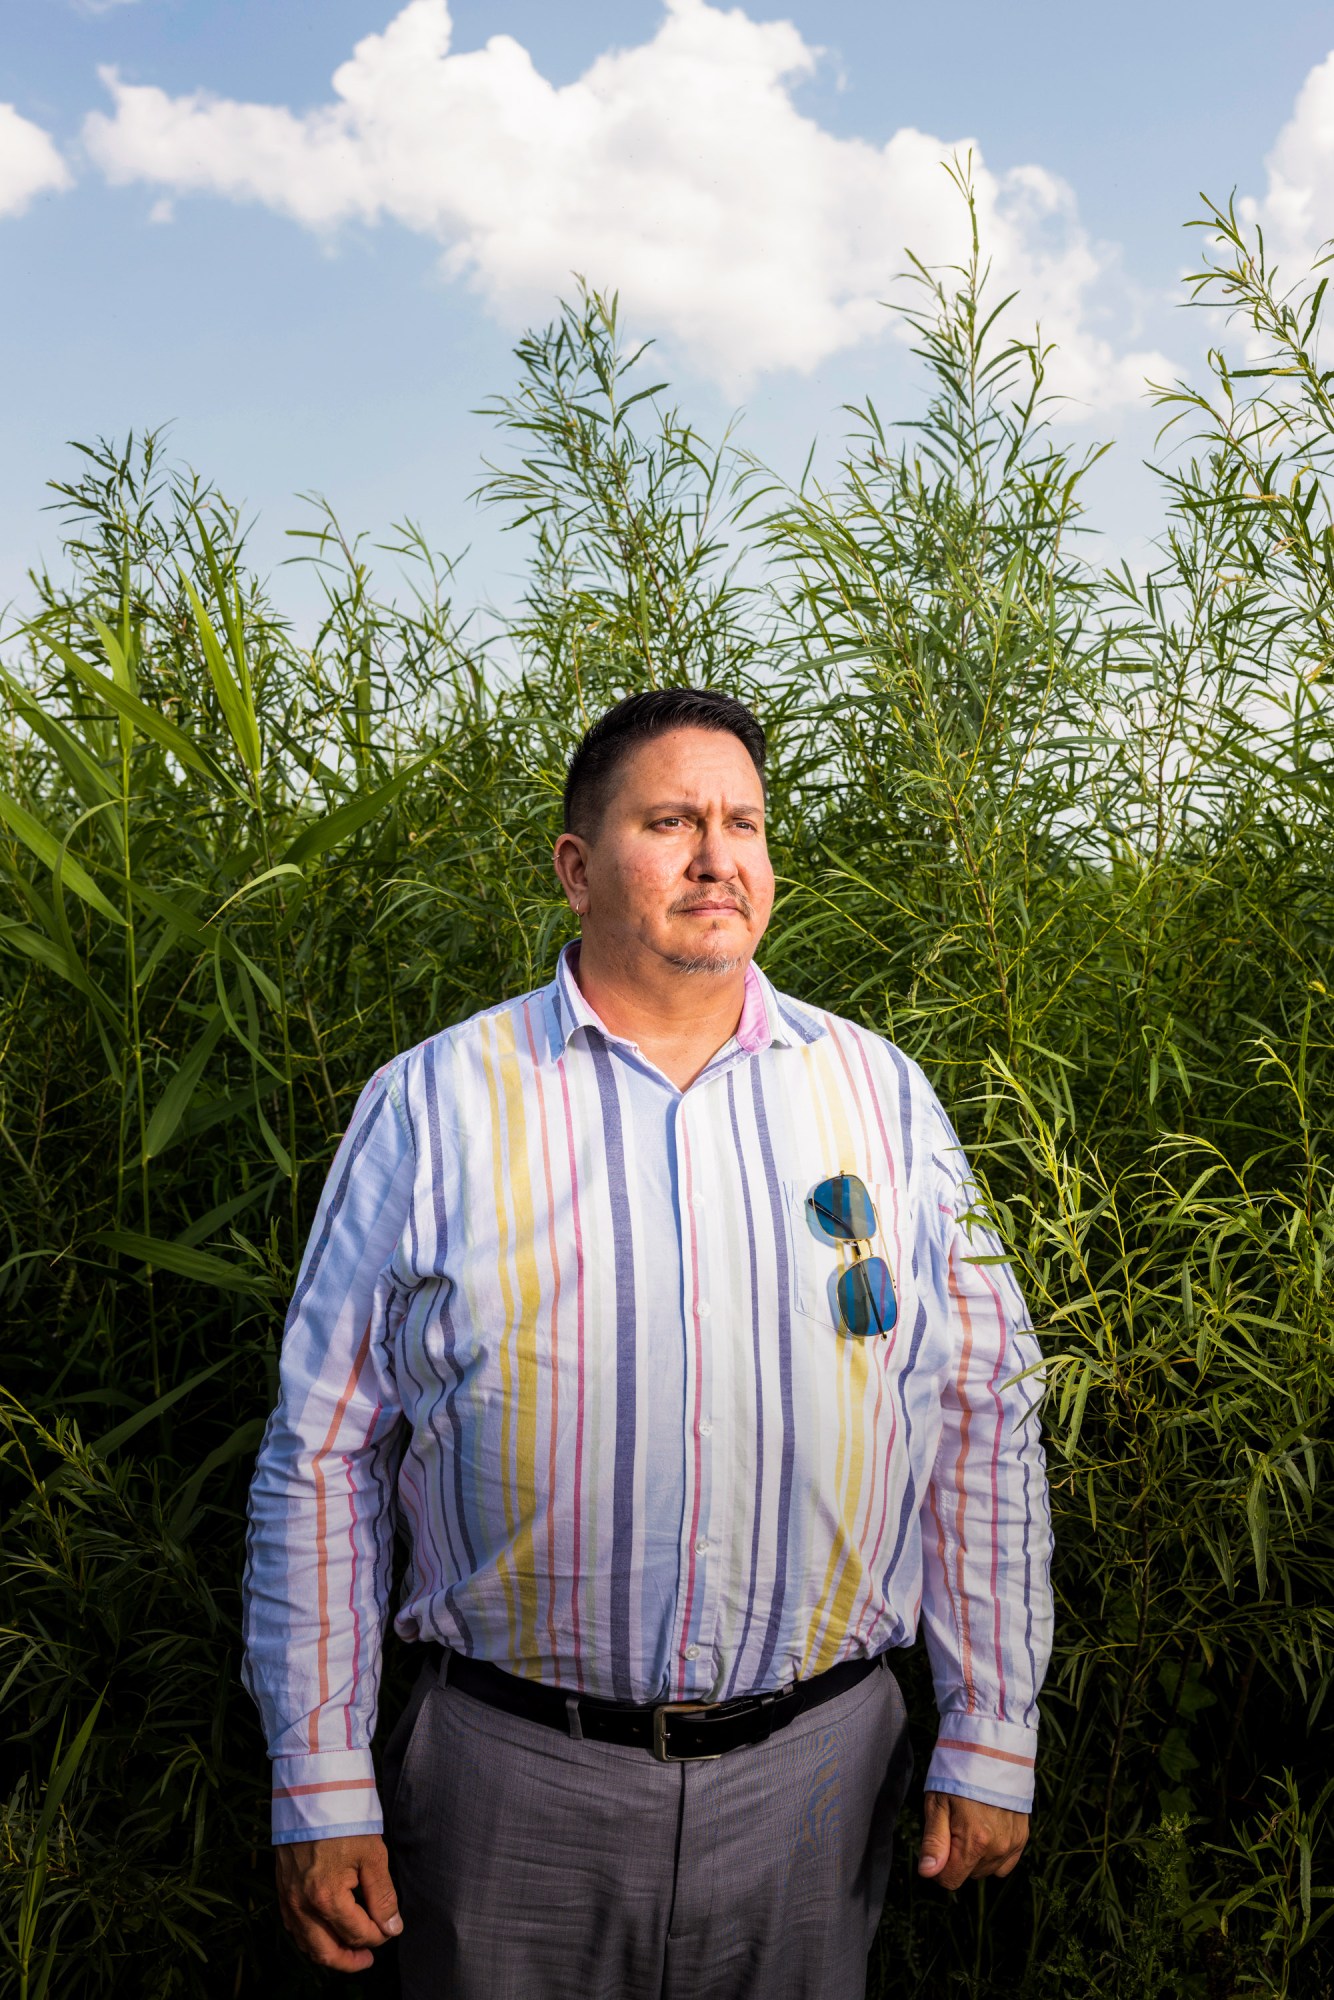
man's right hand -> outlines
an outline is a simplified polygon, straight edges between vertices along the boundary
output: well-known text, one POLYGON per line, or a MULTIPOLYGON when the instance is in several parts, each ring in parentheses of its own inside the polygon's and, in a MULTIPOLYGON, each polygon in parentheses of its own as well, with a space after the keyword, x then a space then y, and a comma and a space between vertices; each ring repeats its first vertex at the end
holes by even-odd
POLYGON ((300 1949, 317 1964, 347 1973, 370 1968, 373 1949, 403 1930, 384 1842, 378 1835, 340 1836, 281 1845, 275 1850, 278 1891, 282 1921, 300 1949))

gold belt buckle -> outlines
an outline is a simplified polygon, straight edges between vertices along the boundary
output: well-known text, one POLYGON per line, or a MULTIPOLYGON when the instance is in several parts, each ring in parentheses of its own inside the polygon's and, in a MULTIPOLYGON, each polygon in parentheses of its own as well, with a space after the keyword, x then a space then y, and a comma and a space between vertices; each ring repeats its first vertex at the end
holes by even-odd
POLYGON ((714 1705, 701 1702, 680 1702, 660 1705, 653 1711, 653 1756, 660 1761, 718 1761, 724 1753, 705 1753, 691 1757, 671 1754, 667 1744, 667 1718, 674 1713, 684 1714, 704 1712, 714 1705))

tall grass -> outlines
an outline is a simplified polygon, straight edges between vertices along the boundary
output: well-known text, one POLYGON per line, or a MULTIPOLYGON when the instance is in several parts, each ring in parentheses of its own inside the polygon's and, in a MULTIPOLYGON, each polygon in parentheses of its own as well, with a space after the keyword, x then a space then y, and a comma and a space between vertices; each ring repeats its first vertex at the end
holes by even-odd
MULTIPOLYGON (((1232 310, 1240 363, 1215 353, 1207 389, 1164 388, 1164 416, 1191 440, 1162 470, 1169 525, 1150 576, 1097 571, 1079 540, 1083 472, 1048 430, 1043 352, 1000 334, 981 263, 917 277, 916 340, 933 392, 906 430, 857 408, 838 479, 793 490, 673 415, 607 300, 588 292, 521 344, 483 493, 529 541, 529 588, 496 659, 450 602, 451 578, 409 527, 372 552, 322 515, 297 548, 324 580, 325 616, 307 644, 250 570, 235 511, 162 460, 153 437, 85 448, 80 475, 59 487, 69 559, 7 651, 0 826, 0 1188, 6 1340, 0 1696, 8 1734, 0 1856, 0 1993, 158 1995, 317 1990, 275 1933, 262 1747, 236 1674, 244 1481, 271 1394, 285 1294, 323 1171, 361 1081, 389 1052, 546 975, 568 923, 546 865, 567 750, 585 721, 625 689, 688 678, 750 695, 771 727, 778 902, 764 963, 780 984, 886 1031, 926 1064, 979 1163, 1045 1342, 1060 1605, 1033 1848, 1017 1876, 948 1898, 917 1886, 906 1840, 877 1949, 879 1990, 934 1995, 1321 1995, 1332 1991, 1328 1695, 1334 1627, 1330 1438, 1332 700, 1334 403, 1317 355, 1322 286, 1283 295, 1260 242, 1214 212, 1193 297, 1232 310), (400 573, 394 597, 376 588, 371 554, 400 573)), ((929 1686, 915 1654, 904 1669, 921 1744, 931 1735, 929 1686)), ((391 1642, 389 1698, 408 1668, 391 1642)))

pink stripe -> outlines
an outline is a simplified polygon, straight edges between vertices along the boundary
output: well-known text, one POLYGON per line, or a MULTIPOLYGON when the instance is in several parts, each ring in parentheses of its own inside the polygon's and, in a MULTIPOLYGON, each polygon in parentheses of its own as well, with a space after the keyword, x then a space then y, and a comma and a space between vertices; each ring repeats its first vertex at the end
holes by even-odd
POLYGON ((530 1002, 525 1001, 523 1009, 526 1034, 533 1065, 533 1083, 537 1099, 547 1207, 548 1246, 553 1276, 553 1293, 551 1311, 551 1409, 547 1504, 546 1508, 548 1569, 547 1584, 548 1619, 547 1624, 554 1680, 560 1685, 560 1658, 555 1619, 556 1560, 555 1551, 555 1508, 559 1396, 558 1333, 561 1275, 555 1235, 554 1199, 544 1090, 531 1022, 530 1002))
POLYGON ((767 1010, 757 969, 752 962, 747 965, 744 982, 743 1007, 734 1037, 741 1048, 752 1054, 768 1047, 771 1041, 767 1010))
MULTIPOLYGON (((360 1675, 361 1621, 356 1599, 356 1585, 358 1562, 358 1552, 355 1538, 357 1523, 357 1492, 349 1479, 348 1499, 349 1505, 348 1537, 350 1553, 349 1606, 353 1627, 353 1646, 351 1670, 351 1686, 356 1689, 360 1675)), ((370 1443, 383 1404, 377 1401, 362 1441, 361 1451, 370 1443)), ((352 1704, 345 1707, 346 1747, 352 1750, 352 1704)))
POLYGON ((996 1386, 1003 1371, 1006 1354, 1006 1324, 998 1290, 986 1266, 975 1266, 991 1294, 996 1309, 1000 1338, 997 1360, 988 1387, 996 1407, 996 1423, 990 1470, 992 1509, 992 1539, 990 1581, 994 1613, 994 1635, 1000 1719, 1006 1720, 1006 1687, 1002 1641, 1002 1609, 999 1590, 1000 1525, 999 1518, 999 1462, 1004 1422, 1003 1406, 996 1386))
MULTIPOLYGON (((694 1332, 695 1366, 693 1478, 694 1485, 692 1518, 688 1539, 688 1566, 682 1629, 685 1634, 690 1632, 696 1574, 695 1545, 698 1536, 702 1480, 702 1463, 699 1427, 702 1414, 702 1346, 699 1298, 697 1234, 693 1201, 693 1175, 688 1130, 683 1119, 682 1126, 685 1204, 690 1220, 689 1227, 691 1266, 691 1310, 694 1332)), ((683 1663, 678 1672, 678 1693, 684 1693, 687 1669, 683 1663)))
MULTIPOLYGON (((900 1227, 900 1198, 894 1155, 891 1148, 880 1098, 868 1060, 864 1037, 857 1036, 857 1047, 875 1115, 893 1195, 894 1206, 893 1227, 896 1285, 899 1275, 905 1269, 900 1227)), ((885 1458, 885 1471, 881 1512, 875 1542, 867 1565, 869 1579, 867 1610, 871 1612, 875 1591, 875 1583, 887 1521, 890 1484, 890 1464, 898 1439, 898 1403, 891 1403, 891 1431, 885 1458)), ((897 1343, 892 1335, 889 1345, 891 1352, 897 1343)), ((877 1401, 877 1418, 881 1406, 877 1401)))
POLYGON ((433 1560, 437 1551, 425 1535, 423 1519, 414 1501, 409 1475, 405 1469, 401 1474, 397 1490, 398 1496, 411 1520, 413 1530, 412 1545, 414 1567, 419 1568, 427 1582, 428 1588, 434 1595, 434 1588, 429 1579, 439 1576, 439 1564, 433 1560))
POLYGON ((967 1494, 965 1471, 969 1448, 972 1414, 968 1396, 967 1376, 973 1345, 972 1322, 966 1298, 953 1284, 951 1276, 951 1289, 955 1289, 965 1333, 956 1381, 960 1412, 960 1442, 954 1470, 954 1484, 956 1500, 955 1523, 958 1612, 961 1656, 960 1664, 968 1699, 968 1713, 976 1709, 976 1690, 973 1677, 971 1625, 964 1570, 967 1494))
POLYGON ((274 1799, 285 1799, 334 1792, 374 1789, 376 1780, 372 1777, 367 1778, 317 1782, 287 1787, 274 1786, 273 1795, 274 1799))
POLYGON ((371 1341, 371 1326, 368 1320, 347 1380, 330 1422, 323 1445, 312 1457, 311 1470, 316 1506, 315 1533, 317 1620, 316 1655, 318 1691, 317 1704, 310 1717, 309 1751, 319 1752, 320 1712, 329 1699, 329 1650, 331 1631, 328 1597, 328 1518, 324 1460, 331 1455, 335 1439, 369 1356, 371 1341))
POLYGON ((581 1552, 583 1435, 586 1381, 585 1372, 585 1301, 583 1244, 578 1195, 578 1177, 571 1107, 565 1057, 563 1053, 557 1066, 561 1084, 567 1143, 571 1208, 576 1260, 577 1371, 575 1449, 573 1491, 573 1541, 571 1571, 571 1610, 575 1689, 583 1688, 578 1595, 581 1581, 580 1560, 581 1552))
POLYGON ((957 1739, 941 1737, 937 1739, 937 1748, 955 1750, 984 1756, 1025 1768, 1033 1768, 1035 1759, 989 1746, 957 1739))
MULTIPOLYGON (((864 1600, 861 1610, 849 1618, 849 1627, 855 1637, 862 1638, 873 1619, 876 1594, 875 1563, 887 1515, 890 1469, 890 1457, 897 1434, 897 1413, 894 1409, 890 1445, 879 1465, 872 1455, 865 1511, 859 1542, 862 1558, 864 1600), (875 1553, 868 1561, 865 1555, 868 1530, 875 1500, 877 1473, 880 1473, 881 1495, 880 1528, 877 1537, 875 1553)), ((861 1098, 851 1066, 833 1017, 829 1017, 829 1033, 838 1052, 861 1131, 864 1157, 870 1154, 869 1136, 861 1098)), ((878 1365, 875 1407, 871 1427, 872 1438, 877 1434, 883 1402, 887 1355, 881 1360, 879 1340, 874 1343, 878 1365)), ((877 1103, 877 1116, 885 1159, 889 1159, 888 1141, 877 1103)), ((858 1046, 864 1069, 867 1062, 858 1037, 858 1046)), ((894 1343, 892 1335, 888 1346, 892 1352, 894 1343)), ((869 1067, 865 1072, 870 1083, 869 1067)))
MULTIPOLYGON (((949 1602, 956 1629, 961 1627, 960 1607, 956 1599, 947 1561, 946 1537, 936 1486, 934 1480, 928 1485, 927 1504, 936 1528, 936 1553, 941 1575, 949 1602)), ((922 1597, 919 1593, 914 1621, 914 1628, 921 1611, 922 1597)))

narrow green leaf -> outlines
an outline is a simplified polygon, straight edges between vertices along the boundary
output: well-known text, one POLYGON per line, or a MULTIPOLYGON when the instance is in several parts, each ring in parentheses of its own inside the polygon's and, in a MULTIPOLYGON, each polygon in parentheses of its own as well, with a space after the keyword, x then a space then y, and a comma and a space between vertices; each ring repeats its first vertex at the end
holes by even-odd
POLYGON ((148 1160, 162 1153, 174 1138, 182 1118, 192 1100, 210 1056, 218 1043, 225 1025, 221 1008, 214 1010, 205 1028, 165 1089, 150 1118, 143 1145, 143 1159, 148 1160))
POLYGON ((259 1128, 272 1157, 282 1173, 287 1178, 291 1178, 293 1170, 290 1154, 282 1143, 257 1102, 255 1103, 255 1114, 259 1128))
POLYGON ((42 964, 73 985, 111 1021, 118 1021, 119 1017, 115 1007, 87 975, 77 958, 72 957, 62 944, 27 926, 0 919, 0 944, 22 953, 42 964))
POLYGON ((75 1737, 61 1758, 44 1791, 42 1807, 33 1832, 34 1845, 39 1845, 47 1839, 66 1792, 81 1762, 101 1710, 105 1695, 104 1691, 97 1698, 75 1737))
POLYGON ((89 1449, 101 1457, 106 1457, 129 1441, 154 1420, 228 1365, 229 1357, 224 1356, 195 1373, 147 1405, 141 1407, 130 1417, 91 1443, 89 1449))
POLYGON ((131 695, 137 692, 128 654, 117 635, 96 614, 90 614, 90 621, 101 639, 115 683, 131 695))
POLYGON ((301 865, 348 837, 384 809, 431 760, 429 754, 419 758, 384 785, 369 793, 361 795, 336 808, 299 834, 281 857, 284 863, 301 865))
POLYGON ((168 1532, 175 1541, 183 1540, 189 1531, 202 1488, 213 1472, 237 1457, 255 1451, 263 1435, 267 1420, 261 1416, 247 1421, 236 1429, 230 1437, 208 1454, 183 1487, 168 1524, 168 1532))
POLYGON ((188 576, 182 571, 182 580, 190 601, 205 660, 226 722, 242 762, 253 777, 258 777, 261 761, 261 745, 257 718, 248 691, 238 684, 205 607, 188 576))
POLYGON ((87 688, 117 714, 133 723, 186 766, 211 779, 236 787, 212 757, 203 752, 178 728, 159 712, 138 698, 127 693, 111 679, 86 663, 60 641, 47 637, 45 641, 87 688))
POLYGON ((1263 1466, 1253 1474, 1247 1496, 1246 1507, 1258 1587, 1261 1594, 1265 1592, 1267 1576, 1267 1556, 1269 1525, 1269 1501, 1263 1466))
POLYGON ((57 718, 47 713, 32 694, 0 665, 0 684, 5 687, 26 724, 55 751, 75 788, 87 806, 117 797, 117 788, 108 775, 72 730, 57 718))
POLYGON ((0 817, 29 849, 82 899, 104 916, 123 927, 125 919, 76 860, 70 855, 62 843, 9 795, 0 790, 0 817))
POLYGON ((88 1243, 126 1255, 152 1266, 223 1289, 254 1291, 260 1289, 260 1282, 255 1275, 213 1254, 140 1233, 114 1229, 97 1232, 87 1239, 88 1243))

